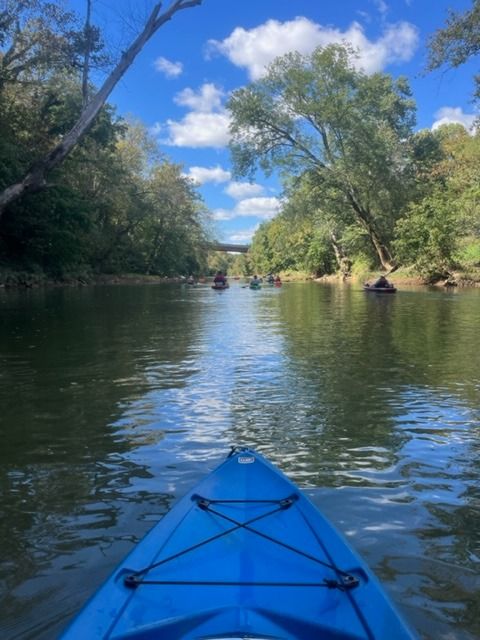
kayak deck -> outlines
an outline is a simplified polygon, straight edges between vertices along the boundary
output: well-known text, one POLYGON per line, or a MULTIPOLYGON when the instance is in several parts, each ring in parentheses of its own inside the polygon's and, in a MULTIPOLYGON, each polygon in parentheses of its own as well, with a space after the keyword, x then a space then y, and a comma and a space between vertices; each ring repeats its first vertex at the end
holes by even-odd
POLYGON ((388 638, 392 640, 413 638, 375 579, 343 539, 305 496, 280 472, 255 451, 241 450, 231 456, 173 508, 133 551, 80 613, 63 636, 65 640, 88 637, 119 639, 268 638, 272 639, 309 638, 351 640, 388 638))

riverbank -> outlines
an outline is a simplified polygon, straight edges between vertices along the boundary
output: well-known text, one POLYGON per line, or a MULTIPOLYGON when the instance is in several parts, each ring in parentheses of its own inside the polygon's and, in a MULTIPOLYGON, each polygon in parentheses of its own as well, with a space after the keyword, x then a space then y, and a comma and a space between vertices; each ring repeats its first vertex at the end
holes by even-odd
MULTIPOLYGON (((450 287, 480 287, 480 269, 473 269, 468 271, 457 271, 453 272, 446 278, 428 278, 419 274, 412 269, 406 268, 402 268, 387 276, 392 283, 397 286, 427 286, 450 287)), ((382 272, 376 271, 367 271, 360 273, 355 273, 347 277, 339 273, 323 276, 318 278, 312 277, 312 279, 318 282, 337 282, 342 281, 362 284, 375 281, 382 272)), ((285 275, 284 281, 306 279, 302 277, 295 277, 295 274, 285 275)))
POLYGON ((132 274, 84 274, 68 275, 57 278, 53 278, 42 273, 20 271, 0 270, 0 288, 9 289, 18 289, 22 288, 29 289, 44 287, 76 287, 96 285, 122 285, 145 284, 156 284, 172 282, 182 282, 185 278, 177 277, 166 277, 154 275, 132 274))
MULTIPOLYGON (((179 276, 170 277, 164 276, 140 274, 85 274, 67 275, 57 278, 53 278, 42 273, 36 272, 0 270, 0 289, 30 289, 44 287, 77 287, 97 285, 132 285, 174 283, 180 283, 185 282, 185 277, 179 276)), ((397 286, 480 287, 480 268, 474 268, 468 271, 460 271, 452 272, 448 278, 430 279, 424 277, 409 268, 400 268, 387 277, 397 286)), ((337 282, 341 281, 361 284, 376 280, 381 272, 377 271, 363 271, 346 277, 339 273, 326 275, 319 277, 304 271, 285 271, 279 273, 283 282, 300 282, 305 281, 328 282, 337 282)))
MULTIPOLYGON (((393 283, 398 286, 404 285, 421 286, 454 287, 476 287, 480 286, 480 269, 472 269, 468 271, 453 271, 446 277, 426 277, 409 268, 400 268, 386 277, 393 283)), ((381 273, 376 271, 359 274, 352 277, 353 281, 362 283, 375 281, 381 273)))
MULTIPOLYGON (((321 283, 326 282, 336 283, 341 282, 360 284, 375 281, 381 272, 365 272, 352 274, 348 276, 338 273, 325 275, 318 277, 314 275, 303 272, 298 272, 286 271, 279 274, 283 282, 292 282, 313 281, 321 283)), ((399 270, 387 277, 396 284, 417 286, 433 284, 419 275, 406 270, 399 270)), ((480 285, 480 277, 478 283, 480 285)))

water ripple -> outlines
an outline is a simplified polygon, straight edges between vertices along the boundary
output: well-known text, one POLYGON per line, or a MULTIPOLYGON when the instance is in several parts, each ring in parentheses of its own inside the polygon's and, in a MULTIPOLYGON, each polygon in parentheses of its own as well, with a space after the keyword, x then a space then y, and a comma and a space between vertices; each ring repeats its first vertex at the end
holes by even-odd
POLYGON ((235 285, 220 294, 205 287, 129 287, 46 292, 3 298, 0 340, 3 464, 0 488, 0 585, 4 594, 2 638, 50 638, 131 547, 182 493, 220 461, 234 443, 259 449, 305 489, 310 497, 362 553, 422 637, 469 640, 480 637, 478 618, 480 547, 478 521, 480 513, 480 355, 472 346, 478 342, 479 292, 401 291, 389 300, 368 296, 355 287, 294 284, 253 292, 235 285))

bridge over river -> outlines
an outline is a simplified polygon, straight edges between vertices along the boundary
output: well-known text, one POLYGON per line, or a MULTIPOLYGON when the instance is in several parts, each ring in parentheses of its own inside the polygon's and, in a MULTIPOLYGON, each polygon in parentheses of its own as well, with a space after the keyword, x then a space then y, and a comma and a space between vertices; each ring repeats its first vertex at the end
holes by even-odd
POLYGON ((251 247, 248 245, 242 245, 223 243, 216 242, 210 244, 209 247, 211 250, 220 252, 243 253, 247 253, 251 247))

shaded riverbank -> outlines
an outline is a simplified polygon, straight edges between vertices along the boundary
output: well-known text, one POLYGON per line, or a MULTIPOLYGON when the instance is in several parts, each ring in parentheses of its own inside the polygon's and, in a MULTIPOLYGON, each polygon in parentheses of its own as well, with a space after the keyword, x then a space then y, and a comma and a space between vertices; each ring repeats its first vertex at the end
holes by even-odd
MULTIPOLYGON (((185 282, 185 276, 178 276, 172 277, 141 274, 77 274, 54 278, 41 273, 5 270, 0 270, 0 288, 9 289, 31 289, 43 287, 80 287, 92 285, 140 285, 147 284, 180 283, 185 282)), ((476 287, 480 287, 480 270, 460 271, 453 272, 448 278, 428 279, 407 268, 396 271, 387 277, 397 286, 476 287)), ((339 273, 316 277, 305 272, 283 271, 279 273, 283 282, 301 282, 310 281, 332 283, 345 282, 359 284, 376 280, 381 272, 377 271, 365 272, 346 277, 339 273)), ((230 276, 229 280, 238 279, 247 281, 250 277, 238 276, 230 276)))
POLYGON ((0 288, 11 289, 31 289, 45 287, 79 287, 91 285, 128 285, 159 284, 173 282, 182 282, 185 280, 180 277, 168 277, 152 275, 136 274, 85 274, 67 275, 62 277, 54 278, 41 273, 33 273, 22 271, 17 272, 16 271, 0 271, 0 288))

